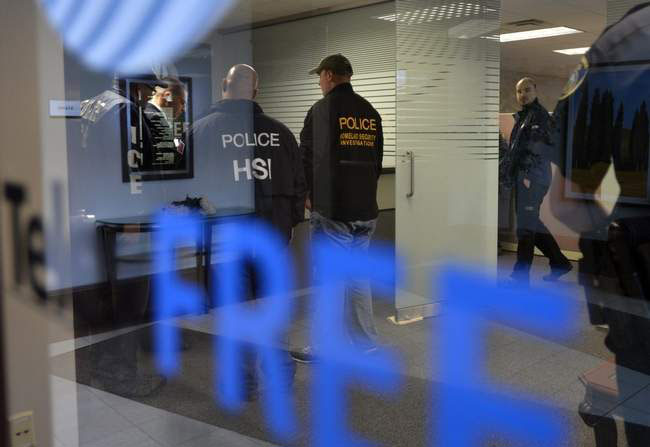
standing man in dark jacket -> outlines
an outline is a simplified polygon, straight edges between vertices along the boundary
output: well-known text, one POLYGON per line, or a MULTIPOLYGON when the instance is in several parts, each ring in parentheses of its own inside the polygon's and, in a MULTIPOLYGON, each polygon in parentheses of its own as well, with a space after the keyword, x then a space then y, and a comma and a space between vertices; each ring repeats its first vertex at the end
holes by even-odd
MULTIPOLYGON (((378 179, 382 171, 383 141, 382 122, 379 114, 367 100, 355 93, 350 83, 353 71, 350 61, 339 53, 326 57, 310 74, 319 74, 319 85, 324 96, 308 112, 301 135, 301 146, 309 195, 306 207, 311 210, 312 233, 324 235, 337 245, 352 249, 367 249, 375 229, 378 210, 376 196, 378 179)), ((352 281, 346 287, 345 318, 351 342, 367 352, 376 349, 376 329, 374 324, 371 292, 368 282, 352 281)), ((301 351, 292 353, 296 361, 308 363, 314 359, 312 349, 307 347, 301 351)))
POLYGON ((195 142, 200 150, 209 151, 214 173, 225 191, 234 191, 244 198, 253 198, 257 215, 271 224, 286 243, 290 241, 293 227, 304 219, 305 182, 301 156, 295 137, 285 125, 265 114, 262 109, 254 100, 258 91, 258 76, 255 70, 246 64, 232 67, 223 83, 223 100, 212 106, 210 114, 197 122, 192 129, 195 142))
MULTIPOLYGON (((304 173, 299 149, 295 137, 285 125, 265 114, 262 109, 254 100, 258 92, 258 76, 256 71, 248 65, 236 65, 230 69, 223 83, 223 100, 212 107, 211 113, 196 123, 192 130, 197 149, 208 152, 210 166, 222 189, 246 203, 253 197, 257 216, 271 224, 281 239, 288 245, 291 239, 293 227, 304 219, 305 191, 304 173)), ((258 395, 257 360, 254 355, 246 355, 244 367, 247 400, 254 400, 258 395)), ((263 298, 258 295, 259 286, 257 274, 249 263, 246 268, 247 299, 263 298)), ((295 372, 295 366, 286 351, 282 358, 291 378, 295 372)))
POLYGON ((562 253, 556 241, 540 218, 540 207, 551 183, 552 175, 550 160, 552 144, 552 119, 547 111, 538 101, 535 82, 529 78, 523 78, 517 83, 516 90, 517 101, 523 109, 514 115, 515 124, 511 135, 509 153, 505 156, 508 161, 502 168, 507 172, 502 173, 510 184, 514 186, 516 205, 517 231, 518 244, 517 259, 512 276, 516 280, 528 282, 536 245, 549 260, 551 273, 543 278, 552 282, 572 269, 571 263, 562 253))

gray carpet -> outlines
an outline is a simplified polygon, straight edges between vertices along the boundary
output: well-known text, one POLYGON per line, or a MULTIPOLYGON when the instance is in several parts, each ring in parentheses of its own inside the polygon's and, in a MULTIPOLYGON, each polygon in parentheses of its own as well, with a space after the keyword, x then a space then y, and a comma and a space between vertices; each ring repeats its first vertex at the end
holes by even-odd
MULTIPOLYGON (((134 400, 143 404, 164 410, 266 441, 278 443, 268 432, 259 401, 247 405, 243 413, 234 415, 219 408, 214 398, 213 373, 215 366, 213 359, 213 348, 214 336, 194 331, 182 330, 183 338, 192 345, 189 350, 180 353, 181 374, 151 396, 134 400)), ((412 377, 403 377, 403 383, 399 393, 394 396, 381 396, 363 391, 359 386, 351 386, 348 395, 348 418, 350 429, 379 445, 401 447, 426 446, 427 416, 430 412, 430 382, 412 377)), ((309 446, 311 419, 310 414, 310 366, 299 366, 294 385, 294 394, 296 409, 299 416, 300 433, 294 441, 286 445, 309 446)), ((96 381, 91 381, 93 372, 92 349, 102 349, 102 344, 119 341, 115 339, 75 351, 76 382, 90 386, 97 385, 96 381)), ((139 351, 138 358, 138 370, 145 373, 155 373, 152 355, 139 351)), ((52 359, 53 374, 69 379, 63 374, 64 366, 71 361, 71 353, 52 359)), ((146 337, 148 329, 142 329, 138 335, 146 337)))

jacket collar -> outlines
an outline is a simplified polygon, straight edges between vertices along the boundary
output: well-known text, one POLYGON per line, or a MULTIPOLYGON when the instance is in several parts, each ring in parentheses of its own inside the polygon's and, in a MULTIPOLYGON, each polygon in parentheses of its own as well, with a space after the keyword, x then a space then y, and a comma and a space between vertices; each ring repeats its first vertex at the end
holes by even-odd
POLYGON ((336 92, 352 92, 354 91, 352 86, 350 82, 346 82, 338 85, 328 92, 326 96, 328 96, 336 92))
POLYGON ((225 99, 218 102, 212 106, 210 112, 212 113, 217 112, 235 114, 262 114, 263 112, 262 108, 254 101, 250 100, 236 99, 225 99))
POLYGON ((523 118, 529 113, 541 110, 543 109, 542 105, 539 102, 537 97, 534 101, 527 105, 523 107, 522 111, 517 112, 513 115, 516 120, 519 120, 523 118))

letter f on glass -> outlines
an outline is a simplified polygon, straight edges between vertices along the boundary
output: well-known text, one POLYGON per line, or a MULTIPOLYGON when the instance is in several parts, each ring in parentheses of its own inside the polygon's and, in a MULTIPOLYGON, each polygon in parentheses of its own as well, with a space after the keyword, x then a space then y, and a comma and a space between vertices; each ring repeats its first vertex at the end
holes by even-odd
POLYGON ((175 325, 164 321, 181 315, 198 314, 202 311, 203 295, 199 288, 183 282, 175 272, 175 247, 182 243, 190 243, 195 247, 200 239, 201 231, 201 224, 197 217, 189 216, 179 216, 162 213, 155 219, 160 229, 153 234, 155 258, 155 266, 157 273, 155 277, 155 316, 157 323, 155 331, 156 339, 156 358, 158 369, 164 374, 169 376, 178 372, 179 328, 175 325))

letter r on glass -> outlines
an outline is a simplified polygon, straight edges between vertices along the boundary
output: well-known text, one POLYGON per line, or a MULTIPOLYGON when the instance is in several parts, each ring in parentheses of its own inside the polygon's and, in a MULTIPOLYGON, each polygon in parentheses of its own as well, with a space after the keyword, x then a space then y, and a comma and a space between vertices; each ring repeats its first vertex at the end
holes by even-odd
POLYGON ((220 391, 220 400, 224 407, 232 411, 240 411, 243 406, 244 385, 241 368, 246 348, 253 349, 260 355, 267 385, 264 390, 264 408, 271 430, 280 438, 289 438, 295 433, 297 424, 292 404, 289 385, 292 379, 285 360, 291 361, 281 345, 290 325, 293 303, 288 294, 292 288, 291 260, 286 245, 282 243, 276 233, 262 221, 244 220, 238 222, 226 224, 220 229, 223 255, 231 260, 219 265, 219 275, 215 292, 221 308, 215 323, 222 333, 214 347, 220 370, 215 378, 216 386, 220 391), (243 269, 244 261, 253 263, 260 274, 261 298, 253 309, 242 304, 242 298, 246 293, 242 286, 244 275, 243 269))

